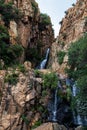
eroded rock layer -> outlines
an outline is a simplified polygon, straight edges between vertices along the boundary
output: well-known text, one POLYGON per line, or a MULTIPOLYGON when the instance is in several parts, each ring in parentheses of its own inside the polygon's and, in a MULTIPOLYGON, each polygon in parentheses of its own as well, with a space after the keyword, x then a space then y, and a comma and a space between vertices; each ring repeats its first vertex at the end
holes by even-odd
POLYGON ((81 1, 83 0, 79 0, 75 3, 77 4, 72 4, 73 7, 69 8, 66 12, 65 10, 65 16, 62 20, 61 22, 60 20, 61 27, 59 32, 59 36, 57 37, 56 42, 52 44, 52 57, 50 63, 51 65, 52 63, 52 69, 54 69, 54 70, 59 72, 60 73, 64 74, 64 70, 67 65, 68 58, 67 55, 67 51, 72 42, 74 42, 83 36, 87 31, 87 1, 85 0, 81 1), (66 55, 64 56, 63 63, 61 64, 59 64, 58 59, 58 52, 60 52, 61 51, 66 53, 66 55))

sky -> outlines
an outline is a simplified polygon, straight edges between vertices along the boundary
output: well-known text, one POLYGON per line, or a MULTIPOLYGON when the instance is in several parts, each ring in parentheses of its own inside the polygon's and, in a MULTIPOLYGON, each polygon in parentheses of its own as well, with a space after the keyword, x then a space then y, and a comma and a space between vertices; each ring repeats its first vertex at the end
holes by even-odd
POLYGON ((55 37, 58 36, 59 31, 60 27, 59 23, 65 15, 65 13, 64 13, 68 8, 72 7, 72 4, 77 2, 75 1, 77 0, 36 0, 36 2, 37 2, 40 9, 41 13, 45 13, 49 15, 51 18, 52 24, 54 29, 55 35, 55 37))

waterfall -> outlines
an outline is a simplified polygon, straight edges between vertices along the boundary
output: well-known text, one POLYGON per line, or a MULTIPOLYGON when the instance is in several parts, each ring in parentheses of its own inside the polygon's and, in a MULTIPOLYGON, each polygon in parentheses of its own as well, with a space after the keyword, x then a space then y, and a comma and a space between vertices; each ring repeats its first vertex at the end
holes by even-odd
POLYGON ((53 93, 53 99, 49 105, 48 107, 50 108, 48 108, 49 110, 48 109, 49 113, 48 121, 57 122, 58 120, 58 116, 57 118, 58 114, 58 106, 60 102, 60 98, 58 96, 58 90, 62 88, 61 84, 58 80, 58 85, 55 89, 53 93))
MULTIPOLYGON (((74 123, 77 125, 84 125, 82 126, 86 125, 87 127, 87 116, 81 116, 78 112, 77 108, 75 108, 74 112, 73 110, 73 115, 74 123)), ((78 90, 75 82, 72 86, 72 96, 75 97, 77 96, 78 90)), ((77 102, 78 102, 78 101, 77 100, 77 102)))
POLYGON ((72 94, 74 98, 77 94, 77 88, 75 84, 73 84, 72 87, 72 94))
POLYGON ((58 94, 57 96, 58 91, 58 87, 54 90, 53 99, 49 104, 48 108, 49 114, 48 121, 55 122, 57 122, 57 115, 58 101, 58 94))
POLYGON ((46 54, 45 58, 40 64, 39 69, 45 69, 48 59, 50 50, 49 47, 46 52, 46 54))
POLYGON ((52 121, 57 121, 57 111, 58 99, 58 86, 55 91, 54 98, 53 109, 52 113, 53 117, 52 116, 52 121))

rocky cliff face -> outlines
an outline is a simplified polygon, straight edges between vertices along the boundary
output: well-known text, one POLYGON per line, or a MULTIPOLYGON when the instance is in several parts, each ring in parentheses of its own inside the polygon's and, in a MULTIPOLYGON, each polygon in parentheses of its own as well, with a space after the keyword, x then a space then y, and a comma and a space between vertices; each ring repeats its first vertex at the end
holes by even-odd
MULTIPOLYGON (((43 28, 41 25, 42 21, 43 22, 39 9, 38 4, 33 0, 13 0, 13 7, 15 7, 19 10, 19 14, 18 14, 20 18, 17 20, 10 20, 8 27, 9 26, 10 41, 12 44, 16 44, 17 43, 22 45, 25 49, 25 53, 20 60, 23 62, 25 60, 30 60, 32 59, 34 65, 33 57, 34 58, 35 58, 33 54, 32 55, 33 51, 37 53, 38 53, 39 57, 40 57, 39 59, 43 56, 47 48, 50 47, 53 41, 54 37, 53 31, 51 23, 47 24, 44 24, 43 28)), ((5 3, 12 2, 12 0, 5 0, 5 3)), ((37 61, 37 58, 36 59, 37 61)))
POLYGON ((63 61, 63 64, 59 65, 58 60, 58 52, 61 51, 67 52, 67 50, 72 42, 76 41, 77 40, 87 32, 87 2, 86 0, 80 1, 82 0, 78 0, 76 3, 76 5, 73 4, 72 6, 74 6, 70 8, 66 11, 65 12, 65 16, 60 23, 61 25, 60 31, 56 41, 57 42, 53 43, 52 48, 52 54, 53 58, 52 65, 52 69, 53 67, 55 71, 56 70, 60 73, 64 73, 64 69, 67 64, 67 63, 68 58, 66 54, 63 61))
POLYGON ((34 70, 32 68, 31 70, 31 65, 29 62, 25 62, 24 64, 25 68, 26 69, 24 73, 22 72, 17 68, 14 70, 11 68, 8 69, 8 71, 2 70, 0 70, 0 130, 30 130, 36 127, 35 123, 37 123, 41 124, 41 123, 46 121, 48 113, 47 112, 47 104, 49 97, 50 99, 49 94, 48 94, 44 96, 43 93, 42 82, 41 78, 36 78, 34 74, 34 70), (4 82, 4 79, 7 78, 8 80, 9 75, 14 77, 14 78, 10 77, 10 80, 4 82), (15 78, 18 78, 16 84, 14 84, 15 78), (13 76, 17 76, 17 77, 15 77, 13 76), (13 81, 11 80, 12 78, 13 80, 13 81), (8 82, 11 81, 13 82, 8 82))
POLYGON ((82 0, 78 0, 75 6, 74 4, 73 7, 70 8, 66 11, 65 12, 66 16, 65 14, 65 18, 62 19, 61 24, 61 28, 59 33, 58 40, 60 42, 65 42, 63 43, 68 44, 77 40, 87 31, 87 25, 86 27, 87 21, 87 2, 86 0, 80 1, 82 0))
MULTIPOLYGON (((18 0, 14 0, 14 3, 17 8, 22 11, 23 16, 20 21, 19 21, 17 25, 17 30, 16 28, 17 32, 19 41, 23 46, 25 49, 26 47, 27 54, 25 55, 25 59, 27 56, 27 60, 29 56, 30 57, 29 59, 30 61, 33 57, 32 52, 31 52, 34 47, 35 51, 37 50, 39 51, 39 55, 41 55, 41 57, 42 57, 48 47, 50 47, 53 41, 54 37, 52 26, 51 24, 47 25, 44 26, 44 28, 40 27, 41 20, 42 20, 40 16, 40 12, 38 6, 38 4, 33 0, 22 0, 24 1, 18 0)), ((15 28, 13 27, 14 30, 16 27, 15 25, 15 28)), ((10 26, 11 28, 11 25, 10 26)))

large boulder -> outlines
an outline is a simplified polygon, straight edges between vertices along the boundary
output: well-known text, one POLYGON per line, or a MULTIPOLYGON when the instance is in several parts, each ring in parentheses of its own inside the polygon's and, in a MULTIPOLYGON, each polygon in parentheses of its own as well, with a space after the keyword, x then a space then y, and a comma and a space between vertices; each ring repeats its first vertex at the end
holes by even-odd
POLYGON ((45 123, 40 126, 32 130, 68 130, 62 125, 60 125, 56 123, 45 123))

